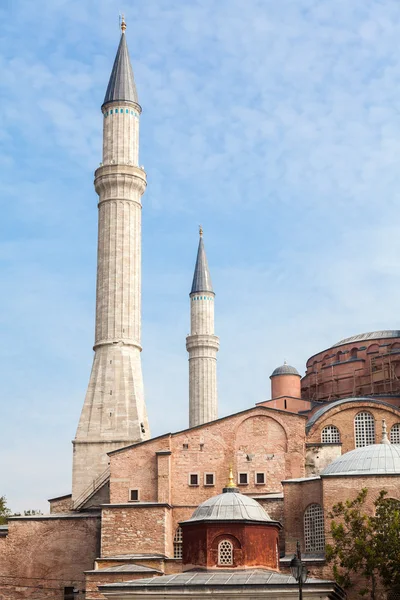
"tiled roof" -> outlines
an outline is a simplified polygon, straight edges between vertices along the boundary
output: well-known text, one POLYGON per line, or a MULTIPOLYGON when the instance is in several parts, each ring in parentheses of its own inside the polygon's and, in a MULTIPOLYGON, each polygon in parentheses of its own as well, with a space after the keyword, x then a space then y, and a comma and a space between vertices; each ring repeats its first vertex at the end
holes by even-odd
POLYGON ((295 375, 300 376, 300 375, 296 368, 285 363, 284 364, 276 368, 272 373, 270 377, 272 377, 280 375, 295 375))

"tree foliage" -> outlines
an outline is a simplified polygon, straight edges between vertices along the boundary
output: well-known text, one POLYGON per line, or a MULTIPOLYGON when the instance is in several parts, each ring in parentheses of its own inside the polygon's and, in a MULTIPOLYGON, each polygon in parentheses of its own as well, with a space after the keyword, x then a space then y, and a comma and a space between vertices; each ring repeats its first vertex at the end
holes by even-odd
POLYGON ((345 589, 354 585, 354 576, 363 577, 367 586, 359 591, 360 595, 365 597, 369 592, 371 600, 375 600, 377 596, 377 589, 380 584, 386 587, 400 584, 400 501, 386 498, 387 492, 382 490, 374 502, 374 514, 366 510, 365 506, 368 490, 364 487, 354 500, 349 500, 335 504, 329 514, 329 518, 333 519, 331 523, 331 532, 334 544, 328 544, 326 550, 327 561, 333 563, 333 570, 336 581, 345 589))
POLYGON ((1 496, 0 499, 0 525, 3 525, 7 523, 7 520, 10 515, 11 517, 11 511, 7 508, 5 496, 1 496))

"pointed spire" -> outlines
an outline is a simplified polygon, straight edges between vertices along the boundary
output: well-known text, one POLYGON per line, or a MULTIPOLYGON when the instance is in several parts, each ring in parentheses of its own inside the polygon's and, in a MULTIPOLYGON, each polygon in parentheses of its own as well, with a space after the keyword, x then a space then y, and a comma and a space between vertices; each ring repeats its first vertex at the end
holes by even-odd
POLYGON ((191 291, 191 294, 199 292, 213 292, 212 283, 205 251, 204 247, 203 236, 203 230, 201 226, 199 228, 199 234, 200 238, 199 243, 196 263, 191 291))
POLYGON ((121 18, 121 27, 122 33, 113 67, 105 96, 103 105, 107 103, 122 100, 129 101, 138 104, 138 97, 131 64, 125 34, 126 26, 125 17, 121 18))

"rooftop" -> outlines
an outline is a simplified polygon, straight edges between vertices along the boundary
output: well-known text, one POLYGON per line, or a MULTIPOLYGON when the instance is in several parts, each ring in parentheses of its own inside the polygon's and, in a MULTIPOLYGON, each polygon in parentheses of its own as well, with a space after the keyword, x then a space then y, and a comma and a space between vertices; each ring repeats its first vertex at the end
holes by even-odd
MULTIPOLYGON (((297 585, 296 580, 290 575, 268 570, 243 570, 217 572, 191 571, 175 574, 151 578, 111 584, 106 588, 120 587, 118 588, 133 587, 149 588, 180 587, 207 586, 211 587, 216 586, 269 585, 283 585, 288 584, 297 585)), ((316 579, 307 579, 307 584, 330 584, 335 585, 331 581, 316 579)))
POLYGON ((324 477, 330 476, 385 475, 400 475, 400 445, 383 443, 361 447, 346 453, 336 459, 322 471, 321 476, 324 477))
POLYGON ((300 377, 300 375, 296 368, 287 364, 285 361, 284 364, 276 368, 272 373, 270 377, 272 377, 282 375, 296 375, 300 377))
POLYGON ((202 229, 200 229, 200 236, 197 256, 194 274, 191 291, 190 294, 201 292, 209 292, 213 293, 213 288, 206 255, 204 246, 202 229))
POLYGON ((257 501, 250 497, 234 491, 229 491, 212 497, 207 500, 198 506, 190 518, 186 522, 209 521, 222 520, 220 521, 233 520, 251 521, 264 522, 272 522, 268 514, 257 501))
POLYGON ((103 105, 111 102, 120 101, 128 101, 139 105, 135 82, 124 31, 123 28, 116 56, 110 77, 103 105))
POLYGON ((360 342, 364 341, 381 339, 390 338, 400 338, 400 330, 383 330, 377 331, 364 333, 353 336, 342 340, 332 346, 332 348, 343 345, 343 344, 360 342))
POLYGON ((320 418, 327 412, 333 408, 346 404, 361 402, 366 402, 374 404, 382 405, 390 408, 400 413, 400 409, 391 404, 379 399, 367 397, 354 397, 352 398, 347 398, 324 404, 321 408, 314 413, 308 421, 306 425, 306 431, 308 432, 318 419, 320 418))

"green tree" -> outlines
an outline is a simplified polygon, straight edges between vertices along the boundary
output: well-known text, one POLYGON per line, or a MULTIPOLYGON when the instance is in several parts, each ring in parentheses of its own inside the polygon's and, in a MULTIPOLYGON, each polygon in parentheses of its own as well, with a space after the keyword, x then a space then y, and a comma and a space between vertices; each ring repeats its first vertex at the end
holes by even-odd
POLYGON ((380 584, 386 587, 400 584, 400 503, 395 500, 386 498, 387 492, 382 490, 374 502, 375 511, 373 515, 364 508, 368 490, 364 487, 355 499, 337 503, 332 509, 328 516, 332 519, 331 530, 333 544, 328 544, 326 550, 327 561, 333 563, 333 571, 336 581, 346 589, 354 586, 354 577, 363 578, 366 586, 358 592, 364 598, 369 593, 370 600, 377 600, 377 590, 380 584))
POLYGON ((3 525, 7 523, 7 520, 10 515, 11 517, 11 511, 7 508, 5 496, 1 496, 0 499, 0 525, 3 525))

